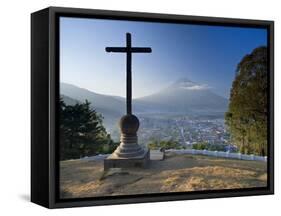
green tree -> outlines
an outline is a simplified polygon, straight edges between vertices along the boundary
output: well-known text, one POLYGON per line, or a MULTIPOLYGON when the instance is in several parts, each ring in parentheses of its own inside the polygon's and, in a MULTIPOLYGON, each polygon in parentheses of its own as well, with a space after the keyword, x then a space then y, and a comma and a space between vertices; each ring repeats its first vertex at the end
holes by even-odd
POLYGON ((206 149, 207 150, 209 146, 207 142, 199 142, 195 144, 191 147, 194 149, 199 150, 205 150, 206 149))
POLYGON ((228 110, 225 115, 226 124, 230 133, 231 139, 239 148, 241 153, 265 155, 267 154, 267 114, 268 116, 267 103, 268 74, 267 65, 267 47, 259 47, 254 49, 251 54, 245 56, 237 66, 235 80, 233 81, 230 96, 230 100, 228 110))
POLYGON ((171 139, 172 140, 163 141, 165 140, 160 141, 156 140, 152 140, 148 145, 148 148, 151 149, 177 149, 181 148, 181 147, 178 142, 171 139))
POLYGON ((60 101, 60 160, 79 158, 83 157, 111 151, 114 148, 115 144, 111 139, 110 135, 106 131, 102 124, 103 117, 94 110, 90 108, 90 104, 86 99, 85 103, 77 103, 74 105, 66 105, 62 99, 60 101), (107 146, 107 149, 104 147, 107 146))

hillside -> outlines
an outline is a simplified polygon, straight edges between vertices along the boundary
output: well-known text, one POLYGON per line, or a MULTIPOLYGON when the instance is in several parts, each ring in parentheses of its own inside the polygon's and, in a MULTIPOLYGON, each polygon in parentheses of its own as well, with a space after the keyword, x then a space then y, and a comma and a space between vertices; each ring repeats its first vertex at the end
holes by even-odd
POLYGON ((66 104, 72 105, 73 101, 77 101, 84 102, 87 100, 91 103, 92 108, 96 110, 97 112, 101 113, 104 118, 104 123, 107 127, 108 130, 112 130, 117 127, 116 126, 118 121, 125 111, 125 101, 124 99, 120 97, 104 95, 95 93, 83 88, 78 87, 74 85, 65 83, 61 83, 60 86, 60 94, 63 95, 63 98, 66 99, 66 104))
POLYGON ((60 95, 62 96, 60 96, 62 100, 63 100, 66 105, 71 105, 72 106, 76 104, 77 103, 81 103, 81 101, 77 100, 74 99, 68 96, 66 96, 62 94, 60 95))
POLYGON ((267 174, 265 162, 235 160, 196 155, 176 155, 170 152, 163 161, 151 161, 150 169, 116 169, 103 173, 103 160, 92 161, 82 160, 72 160, 60 162, 61 177, 60 181, 61 187, 61 198, 87 197, 121 195, 134 194, 188 191, 226 189, 260 187, 266 186, 267 174))

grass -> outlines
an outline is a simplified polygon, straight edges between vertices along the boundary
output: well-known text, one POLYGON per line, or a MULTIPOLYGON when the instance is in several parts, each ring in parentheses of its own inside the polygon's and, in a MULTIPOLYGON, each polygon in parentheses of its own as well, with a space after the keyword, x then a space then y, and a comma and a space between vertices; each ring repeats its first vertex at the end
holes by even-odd
POLYGON ((151 161, 149 169, 115 169, 105 172, 103 170, 103 161, 94 161, 72 160, 60 162, 60 180, 61 198, 95 197, 102 196, 154 193, 168 192, 190 191, 243 188, 264 187, 267 183, 267 167, 266 163, 258 161, 247 161, 196 155, 177 155, 169 152, 164 161, 151 161))

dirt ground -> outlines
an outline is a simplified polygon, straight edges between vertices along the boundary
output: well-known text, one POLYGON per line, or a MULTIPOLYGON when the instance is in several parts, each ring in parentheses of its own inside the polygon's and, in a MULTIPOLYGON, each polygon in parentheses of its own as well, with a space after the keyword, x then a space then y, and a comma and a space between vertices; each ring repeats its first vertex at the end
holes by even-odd
POLYGON ((191 191, 206 190, 242 188, 262 187, 267 185, 267 166, 265 162, 255 161, 246 161, 195 155, 176 155, 170 152, 163 161, 151 161, 150 165, 148 169, 112 169, 106 172, 103 171, 103 161, 70 160, 60 162, 60 194, 61 198, 77 198, 106 196, 136 194, 158 193, 165 192, 191 191))

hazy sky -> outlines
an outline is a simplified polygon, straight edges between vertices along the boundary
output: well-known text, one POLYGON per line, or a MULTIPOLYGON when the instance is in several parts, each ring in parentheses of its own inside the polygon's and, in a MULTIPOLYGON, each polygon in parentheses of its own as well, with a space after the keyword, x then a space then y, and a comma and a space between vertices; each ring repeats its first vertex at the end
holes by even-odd
POLYGON ((75 18, 60 18, 60 81, 70 83, 88 89, 97 93, 121 96, 125 97, 126 63, 126 55, 122 53, 105 53, 105 46, 125 46, 126 40, 126 32, 132 33, 132 46, 148 46, 152 48, 152 54, 133 54, 132 66, 133 88, 133 98, 148 95, 168 86, 180 78, 187 78, 198 83, 224 97, 229 97, 229 93, 237 65, 244 55, 249 53, 255 48, 262 45, 266 45, 267 38, 266 29, 228 27, 218 27, 203 25, 172 24, 126 21, 118 21, 97 19, 75 18))

